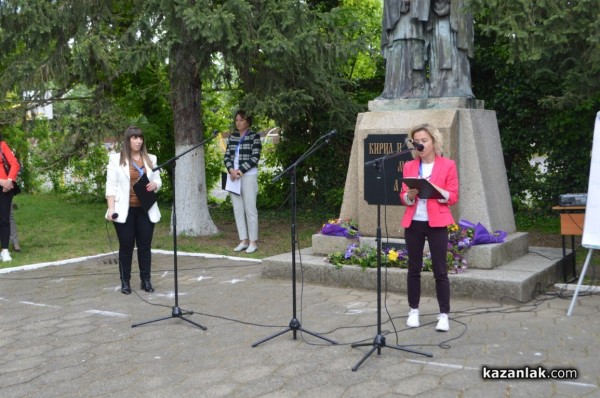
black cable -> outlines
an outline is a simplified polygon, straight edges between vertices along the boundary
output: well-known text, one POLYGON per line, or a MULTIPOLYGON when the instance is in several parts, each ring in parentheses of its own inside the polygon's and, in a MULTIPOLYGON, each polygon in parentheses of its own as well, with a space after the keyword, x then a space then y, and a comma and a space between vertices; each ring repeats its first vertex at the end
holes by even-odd
MULTIPOLYGON (((419 347, 436 346, 442 349, 450 349, 451 345, 447 343, 462 338, 468 329, 467 325, 459 320, 463 318, 493 314, 506 314, 532 312, 543 303, 552 300, 569 298, 560 291, 556 293, 543 293, 539 282, 531 297, 531 302, 524 302, 508 296, 501 297, 497 305, 489 306, 475 307, 452 312, 450 321, 462 325, 463 329, 460 334, 437 344, 421 344, 417 343, 406 345, 396 344, 400 347, 419 347), (505 308, 507 301, 513 302, 517 304, 505 308)), ((194 311, 186 311, 186 314, 196 314, 251 326, 270 328, 285 328, 285 325, 269 325, 246 321, 228 317, 194 311)), ((384 324, 391 323, 397 343, 401 332, 415 329, 410 327, 398 331, 394 323, 394 319, 407 318, 404 316, 392 317, 386 305, 386 311, 389 318, 384 324)), ((340 326, 331 330, 318 333, 324 335, 331 334, 339 330, 369 328, 376 326, 376 324, 368 324, 364 325, 340 326)), ((49 276, 20 278, 4 277, 0 280, 28 280, 56 278, 56 274, 49 276)), ((600 293, 600 288, 591 285, 587 292, 580 292, 580 296, 592 295, 600 293)), ((298 250, 300 259, 302 288, 301 293, 301 303, 303 302, 304 282, 304 274, 301 254, 298 250)), ((71 277, 95 275, 104 276, 112 273, 104 272, 102 273, 70 274, 62 275, 71 277)), ((231 268, 231 265, 221 266, 184 268, 184 270, 231 268)), ((136 293, 138 298, 149 305, 170 308, 172 306, 149 302, 136 293)), ((373 337, 368 337, 361 340, 346 343, 340 342, 336 345, 350 345, 367 341, 373 337)), ((313 345, 330 345, 325 343, 315 343, 307 341, 301 332, 302 339, 307 343, 313 345)), ((106 226, 109 245, 112 250, 112 242, 106 226)), ((390 335, 390 331, 382 330, 382 336, 390 335)), ((387 303, 387 264, 386 266, 386 299, 387 303)), ((419 326, 423 327, 435 323, 434 321, 419 326)), ((113 250, 111 254, 119 260, 113 250)), ((216 282, 208 285, 216 285, 216 282)), ((302 312, 302 303, 300 310, 302 312)), ((242 267, 247 265, 239 265, 242 267)), ((422 314, 426 316, 430 314, 422 314)))
POLYGON ((528 253, 535 254, 539 256, 552 261, 560 259, 564 258, 562 256, 556 257, 549 257, 539 252, 534 251, 530 249, 529 248, 528 253))

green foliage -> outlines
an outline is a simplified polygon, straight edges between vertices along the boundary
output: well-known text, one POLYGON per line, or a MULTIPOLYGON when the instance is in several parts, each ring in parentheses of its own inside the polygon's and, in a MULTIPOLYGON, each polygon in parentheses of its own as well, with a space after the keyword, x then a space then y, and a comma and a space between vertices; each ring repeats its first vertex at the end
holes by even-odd
POLYGON ((346 42, 354 46, 348 59, 348 63, 341 68, 341 72, 346 78, 358 81, 375 77, 378 73, 380 54, 381 21, 382 11, 382 2, 377 0, 343 0, 341 6, 332 11, 334 22, 337 28, 344 36, 346 42))
MULTIPOLYGON (((318 204, 327 208, 339 208, 342 196, 356 115, 363 107, 354 101, 352 77, 373 72, 363 61, 364 68, 357 72, 358 58, 370 53, 368 35, 372 33, 351 17, 359 17, 359 9, 334 9, 330 12, 320 12, 328 7, 311 9, 301 2, 287 0, 270 0, 254 5, 256 12, 249 21, 238 15, 243 26, 248 22, 249 34, 238 33, 239 47, 226 47, 223 53, 224 70, 235 70, 239 79, 239 88, 244 94, 240 106, 256 115, 263 115, 274 121, 282 130, 282 138, 268 166, 273 175, 277 175, 294 162, 324 133, 336 128, 338 135, 331 143, 303 161, 297 171, 297 186, 298 202, 308 207, 318 204)), ((264 186, 263 205, 272 206, 280 205, 288 190, 283 178, 276 185, 264 186)), ((268 181, 268 176, 260 177, 261 186, 268 181)), ((363 3, 373 8, 376 2, 363 3)))
MULTIPOLYGON (((379 52, 381 0, 238 0, 181 2, 149 1, 29 1, 9 0, 0 2, 0 74, 0 90, 5 101, 0 107, 0 120, 11 127, 9 141, 25 165, 22 178, 27 190, 38 191, 47 177, 55 191, 99 190, 104 163, 99 148, 107 138, 118 139, 127 124, 136 123, 145 130, 148 148, 163 161, 174 155, 175 128, 172 99, 181 98, 181 87, 202 86, 176 116, 190 122, 181 134, 187 144, 215 130, 229 130, 234 109, 243 107, 257 116, 257 127, 276 126, 282 128, 282 142, 271 153, 259 177, 261 206, 276 208, 285 204, 289 195, 289 181, 286 177, 273 184, 270 180, 295 161, 323 134, 335 128, 339 135, 300 164, 297 171, 298 202, 308 210, 318 205, 334 212, 341 204, 356 116, 382 89, 385 66, 379 52), (55 102, 55 121, 24 121, 25 112, 36 104, 21 101, 19 92, 48 90, 68 101, 55 102), (191 66, 184 83, 173 72, 177 65, 191 66), (64 179, 64 170, 75 173, 76 185, 64 179)), ((594 116, 600 105, 600 43, 596 0, 567 1, 551 0, 535 1, 471 0, 475 18, 477 52, 472 67, 474 91, 498 117, 510 187, 516 211, 522 208, 548 209, 559 193, 587 191, 589 155, 567 148, 590 148, 594 116), (545 160, 547 171, 529 163, 535 156, 545 160)), ((222 161, 219 147, 206 145, 206 185, 218 182, 222 161)), ((165 173, 164 200, 170 200, 170 177, 165 173)))
MULTIPOLYGON (((356 112, 365 108, 355 103, 357 81, 372 78, 378 68, 371 58, 377 40, 381 6, 377 0, 333 2, 300 2, 296 0, 230 0, 219 2, 200 0, 190 3, 158 1, 80 2, 68 1, 57 3, 38 0, 25 4, 9 0, 0 4, 3 52, 0 56, 0 68, 9 79, 2 79, 2 88, 21 92, 31 85, 42 90, 51 88, 58 97, 81 84, 89 87, 87 105, 73 107, 73 119, 52 122, 50 131, 58 133, 55 146, 45 141, 48 156, 36 155, 41 168, 56 167, 53 171, 46 170, 56 189, 64 189, 59 169, 74 164, 82 171, 87 168, 73 144, 78 143, 83 150, 101 142, 101 138, 117 135, 127 124, 135 122, 146 131, 148 148, 162 160, 174 154, 173 132, 181 131, 180 142, 193 142, 199 132, 190 121, 199 116, 206 130, 222 129, 230 124, 232 112, 239 106, 275 122, 289 136, 287 144, 298 147, 278 155, 278 168, 284 167, 297 158, 320 135, 334 128, 340 132, 334 148, 321 150, 320 154, 306 161, 304 196, 314 203, 323 200, 327 206, 339 206, 356 112), (202 109, 186 106, 174 111, 179 124, 173 122, 172 99, 183 99, 180 90, 198 83, 178 81, 181 75, 183 79, 202 79, 205 94, 195 99, 196 91, 185 99, 202 101, 202 109), (173 73, 182 65, 193 65, 194 75, 173 73), (116 120, 99 120, 101 112, 116 120)), ((218 154, 209 145, 206 156, 207 185, 219 180, 218 154)), ((274 198, 286 196, 283 189, 274 198)))
POLYGON ((597 102, 600 89, 600 44, 598 9, 597 0, 564 1, 560 0, 527 0, 515 1, 493 0, 471 0, 477 25, 483 34, 493 37, 499 38, 508 51, 510 62, 519 62, 525 64, 535 74, 547 75, 550 79, 555 80, 559 93, 547 95, 539 98, 544 104, 565 107, 579 107, 593 97, 597 102))
MULTIPOLYGON (((359 265, 363 270, 367 268, 377 268, 377 249, 371 246, 365 245, 350 244, 345 252, 334 252, 329 254, 326 259, 330 263, 339 269, 344 265, 359 265)), ((382 252, 382 265, 388 265, 385 258, 385 254, 382 252)), ((406 263, 400 265, 396 265, 402 268, 406 268, 406 263)))
MULTIPOLYGON (((552 2, 543 2, 548 8, 544 11, 538 8, 542 6, 539 2, 535 5, 531 2, 500 2, 492 1, 482 5, 476 1, 476 57, 472 65, 474 91, 479 98, 485 100, 486 108, 495 110, 497 114, 509 183, 515 210, 528 209, 534 211, 541 210, 547 213, 559 194, 570 192, 586 192, 590 160, 589 151, 572 151, 572 147, 591 148, 591 144, 595 114, 600 104, 599 90, 587 93, 588 83, 585 88, 566 82, 565 77, 578 72, 579 68, 562 58, 567 50, 573 56, 579 51, 587 51, 576 45, 567 47, 557 44, 565 37, 571 37, 576 42, 591 33, 587 27, 593 13, 582 17, 582 25, 572 26, 563 25, 546 10, 560 8, 557 15, 573 16, 574 9, 552 2), (536 32, 536 40, 530 38, 528 32, 532 30, 539 32, 546 31, 549 25, 555 30, 545 40, 536 32), (527 22, 524 14, 515 12, 512 7, 528 7, 532 20, 527 22), (505 15, 503 9, 510 9, 513 14, 505 15), (539 50, 543 55, 535 56, 539 50)), ((599 69, 591 65, 589 71, 597 77, 599 69)), ((589 49, 593 53, 598 53, 598 47, 589 49)))
POLYGON ((277 167, 278 163, 274 144, 268 143, 264 143, 262 148, 261 157, 261 165, 258 178, 259 190, 257 201, 257 206, 262 209, 276 209, 284 207, 289 203, 290 187, 290 183, 289 176, 284 176, 276 181, 272 181, 275 177, 279 175, 281 170, 277 167))
MULTIPOLYGON (((35 119, 26 123, 28 141, 36 144, 27 149, 30 157, 28 164, 30 175, 30 187, 33 192, 48 188, 43 186, 49 181, 51 185, 50 189, 58 193, 92 193, 104 197, 105 168, 107 161, 107 151, 104 141, 112 136, 114 131, 122 131, 126 122, 117 109, 107 113, 106 109, 112 109, 112 103, 105 101, 92 102, 88 100, 79 101, 75 104, 67 100, 54 105, 54 120, 35 119)), ((78 97, 88 91, 79 87, 70 94, 78 97)))
POLYGON ((518 231, 536 231, 556 235, 560 233, 560 219, 555 212, 554 217, 549 217, 547 211, 540 209, 529 209, 515 212, 515 220, 518 231))

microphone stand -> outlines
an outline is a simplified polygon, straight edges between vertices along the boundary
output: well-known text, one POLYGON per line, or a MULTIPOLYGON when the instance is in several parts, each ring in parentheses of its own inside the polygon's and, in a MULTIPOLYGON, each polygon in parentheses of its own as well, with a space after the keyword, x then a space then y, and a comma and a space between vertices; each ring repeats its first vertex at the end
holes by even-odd
POLYGON ((365 166, 372 165, 376 168, 377 172, 378 197, 377 206, 377 230, 376 228, 377 255, 376 259, 377 263, 377 334, 372 343, 355 343, 350 346, 354 347, 367 346, 372 345, 371 350, 365 354, 361 360, 351 369, 355 372, 363 362, 376 350, 378 355, 381 355, 381 349, 385 347, 422 355, 429 357, 433 356, 432 354, 418 351, 395 345, 387 345, 385 336, 382 334, 381 327, 382 323, 381 318, 382 313, 381 306, 381 258, 382 248, 381 225, 380 209, 381 205, 381 193, 382 179, 381 174, 384 161, 410 152, 411 148, 403 151, 391 154, 365 163, 365 166))
POLYGON ((172 165, 173 206, 172 216, 173 232, 173 248, 174 280, 174 289, 175 303, 172 308, 172 312, 170 316, 142 322, 132 325, 132 328, 142 325, 160 321, 172 318, 178 318, 190 323, 204 330, 207 330, 207 328, 185 317, 184 315, 193 314, 193 312, 183 312, 179 306, 178 301, 178 279, 177 256, 177 229, 176 206, 176 195, 175 197, 176 185, 175 174, 176 162, 180 157, 203 145, 214 138, 217 134, 214 131, 213 134, 196 145, 182 153, 153 168, 152 171, 156 171, 161 169, 168 165, 172 165))
POLYGON ((295 162, 279 175, 272 179, 272 183, 277 181, 285 174, 290 174, 291 196, 292 215, 291 216, 291 234, 292 256, 292 318, 287 328, 263 339, 253 344, 252 347, 256 347, 264 342, 291 331, 293 332, 293 339, 297 340, 297 331, 301 331, 334 344, 337 344, 337 342, 313 332, 305 329, 301 326, 301 322, 297 318, 296 311, 297 307, 296 284, 296 264, 295 260, 296 234, 296 170, 298 165, 306 158, 319 149, 325 144, 329 143, 331 135, 327 135, 325 140, 319 143, 320 139, 315 142, 312 147, 295 162))

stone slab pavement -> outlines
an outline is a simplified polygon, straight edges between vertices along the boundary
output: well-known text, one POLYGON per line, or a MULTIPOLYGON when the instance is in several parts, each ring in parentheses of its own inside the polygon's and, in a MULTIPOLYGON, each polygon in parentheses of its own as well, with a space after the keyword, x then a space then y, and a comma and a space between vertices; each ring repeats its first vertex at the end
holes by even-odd
POLYGON ((177 296, 175 291, 173 254, 168 252, 153 253, 153 281, 156 293, 140 292, 137 272, 132 275, 132 295, 120 294, 117 268, 110 254, 43 266, 30 266, 0 273, 0 397, 393 397, 412 396, 457 397, 600 397, 600 296, 581 292, 572 316, 565 315, 571 298, 556 293, 541 295, 525 304, 507 298, 499 302, 462 299, 452 300, 451 329, 448 333, 435 332, 437 304, 434 298, 423 297, 421 304, 421 327, 412 330, 405 327, 407 304, 405 295, 382 292, 381 326, 377 320, 378 295, 375 290, 362 290, 297 283, 296 315, 304 329, 315 334, 286 332, 255 347, 251 345, 286 329, 294 315, 293 292, 291 281, 261 279, 261 261, 180 253, 177 258, 177 296), (514 369, 534 371, 577 370, 577 379, 483 379, 485 365, 489 376, 511 375, 514 369), (385 337, 385 345, 368 357, 376 336, 385 337), (131 325, 162 318, 167 318, 135 327, 131 325), (173 307, 183 310, 183 316, 174 315, 173 307), (352 347, 352 343, 367 343, 367 347, 352 347), (336 346, 320 337, 337 341, 336 346), (351 369, 364 359, 356 371, 351 369))

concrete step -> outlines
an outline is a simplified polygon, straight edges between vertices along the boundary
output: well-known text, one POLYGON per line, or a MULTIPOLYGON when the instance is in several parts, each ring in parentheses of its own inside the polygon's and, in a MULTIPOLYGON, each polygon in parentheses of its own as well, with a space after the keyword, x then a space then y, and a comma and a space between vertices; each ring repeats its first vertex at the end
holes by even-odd
MULTIPOLYGON (((507 297, 524 302, 530 301, 537 294, 562 279, 562 248, 530 247, 525 255, 492 269, 469 269, 459 274, 450 274, 451 291, 452 297, 465 297, 477 299, 496 300, 507 297)), ((295 266, 297 282, 301 282, 303 277, 304 282, 331 286, 346 287, 377 290, 377 269, 363 269, 359 266, 346 265, 338 269, 325 261, 325 256, 313 254, 312 247, 296 252, 295 266)), ((292 252, 263 259, 262 277, 269 279, 292 279, 292 252)), ((406 269, 384 268, 382 272, 382 287, 391 292, 406 293, 406 269)), ((435 297, 435 286, 433 274, 429 272, 422 272, 422 292, 424 296, 435 297)))
MULTIPOLYGON (((466 253, 466 260, 471 268, 491 269, 506 264, 523 256, 528 253, 528 233, 518 232, 507 235, 503 243, 485 244, 471 246, 466 253)), ((343 237, 323 235, 319 233, 312 236, 312 245, 313 253, 326 255, 337 251, 344 252, 349 244, 361 244, 376 247, 377 242, 375 237, 364 237, 349 239, 343 237)), ((398 248, 405 246, 404 239, 392 238, 388 239, 384 238, 381 245, 398 248)))

